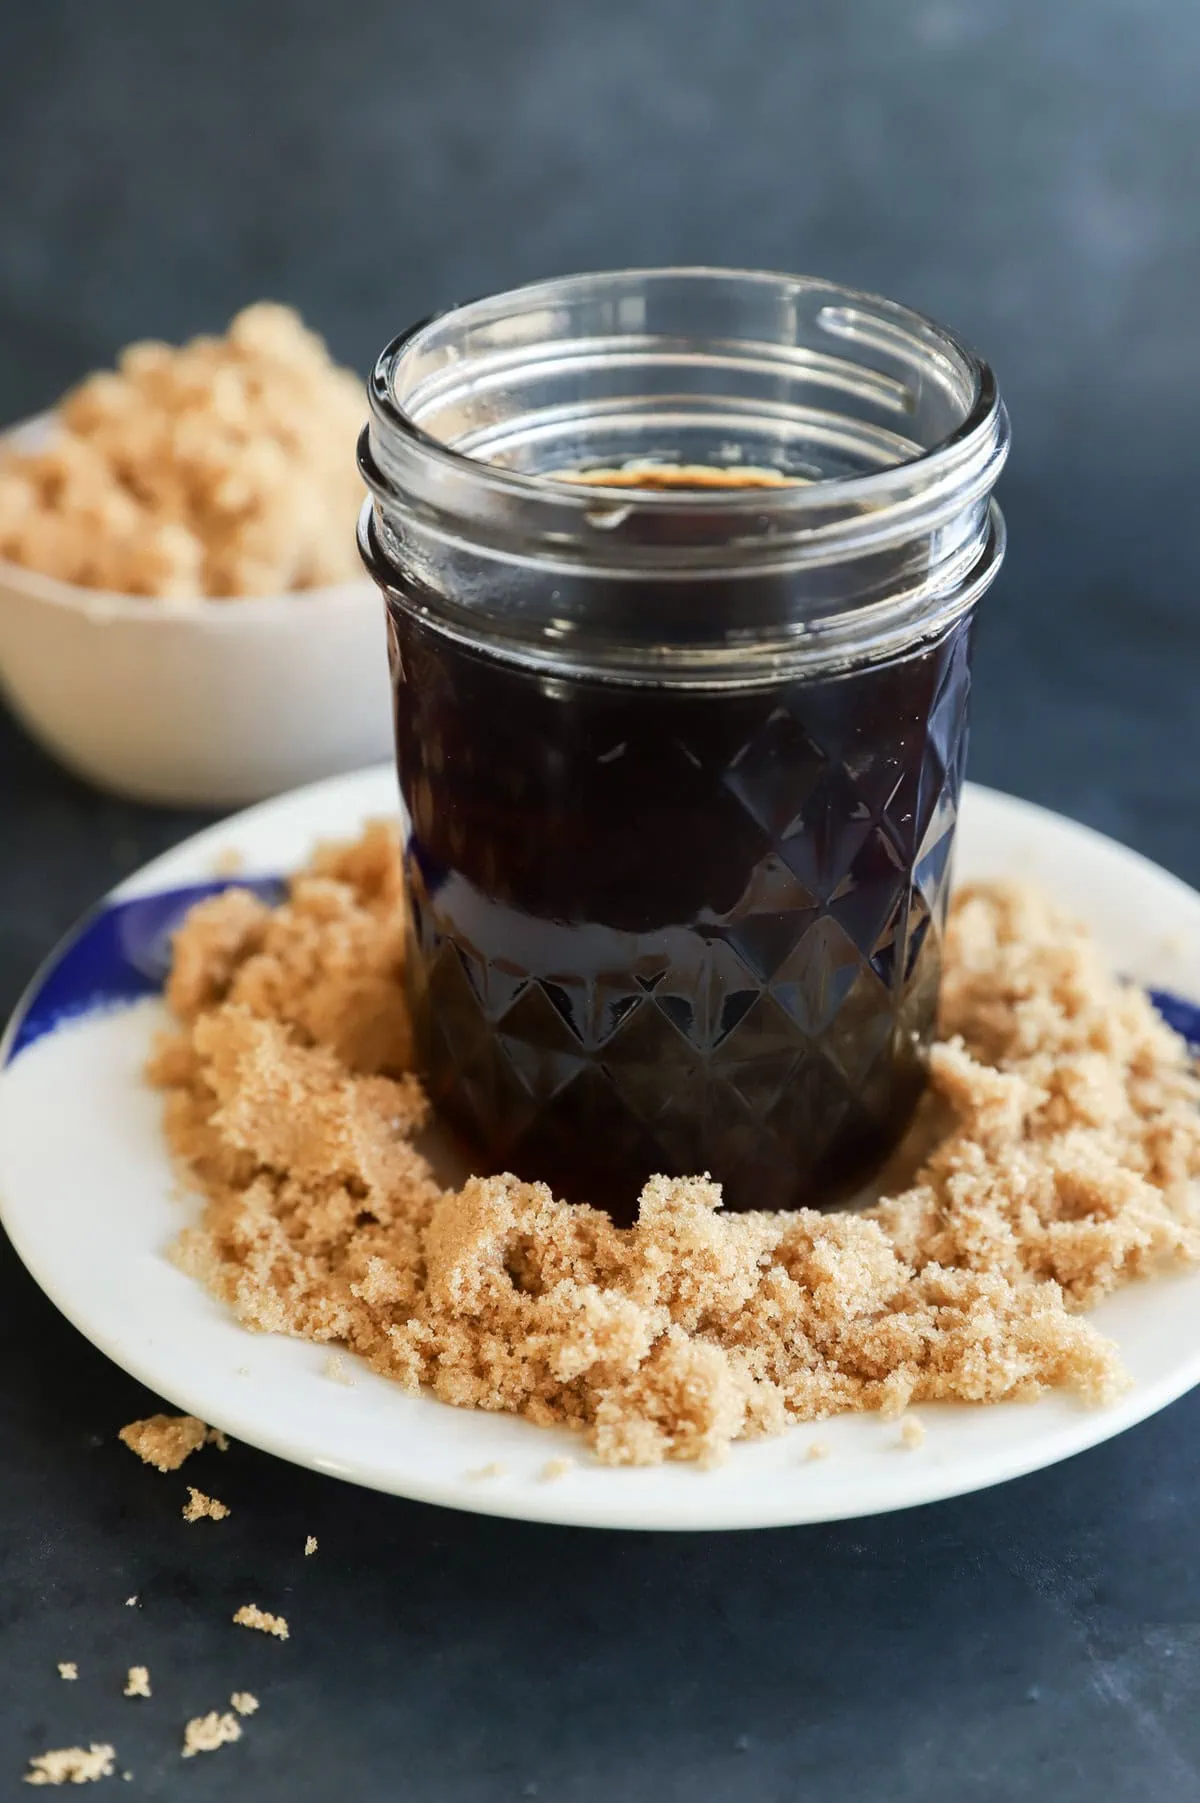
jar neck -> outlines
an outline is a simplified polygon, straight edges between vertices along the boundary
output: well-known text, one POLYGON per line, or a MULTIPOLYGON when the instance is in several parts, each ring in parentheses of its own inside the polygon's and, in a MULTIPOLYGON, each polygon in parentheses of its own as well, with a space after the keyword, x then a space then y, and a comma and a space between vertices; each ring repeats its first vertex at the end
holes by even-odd
POLYGON ((945 629, 990 583, 1003 551, 1003 524, 989 497, 1008 450, 1008 420, 989 368, 942 328, 890 302, 808 279, 702 270, 662 270, 571 278, 456 308, 399 339, 381 356, 370 385, 371 419, 360 445, 360 464, 372 497, 359 534, 365 557, 380 583, 443 629, 524 661, 659 680, 766 680, 784 663, 818 668, 887 656, 945 629), (741 488, 618 488, 555 474, 649 464, 772 471, 780 481, 741 488))

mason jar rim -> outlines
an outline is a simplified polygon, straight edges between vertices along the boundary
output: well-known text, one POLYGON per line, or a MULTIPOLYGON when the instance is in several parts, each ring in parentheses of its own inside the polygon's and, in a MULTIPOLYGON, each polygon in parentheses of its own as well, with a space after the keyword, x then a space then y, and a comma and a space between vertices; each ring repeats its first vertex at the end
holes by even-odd
POLYGON ((799 657, 820 662, 885 651, 941 629, 988 585, 1003 552, 1003 524, 990 496, 1008 450, 1008 419, 989 365, 952 332, 910 307, 820 278, 701 266, 617 270, 552 279, 447 308, 397 336, 378 359, 368 387, 371 417, 360 441, 359 465, 373 501, 359 528, 364 557, 383 588, 414 581, 430 621, 514 655, 695 674, 697 668, 799 657), (587 472, 659 468, 674 465, 770 470, 769 482, 727 487, 588 482, 587 472), (617 592, 630 581, 652 580, 662 605, 635 619, 617 592), (741 584, 735 618, 707 579, 741 584))
MULTIPOLYGON (((471 315, 519 299, 531 308, 570 292, 582 295, 618 281, 651 283, 665 279, 825 288, 838 293, 844 305, 887 314, 924 333, 971 375, 973 397, 962 422, 933 445, 882 469, 771 490, 771 504, 799 514, 812 510, 814 491, 837 490, 838 497, 862 506, 885 498, 918 469, 935 481, 940 471, 954 465, 963 447, 995 428, 1006 431, 1006 416, 991 366, 963 339, 929 315, 877 293, 809 276, 767 270, 699 264, 628 267, 560 276, 483 295, 436 310, 395 336, 379 355, 368 383, 369 403, 377 421, 409 439, 427 455, 495 491, 520 499, 545 500, 548 479, 478 459, 424 429, 395 397, 394 378, 399 365, 436 328, 453 319, 468 324, 471 315)), ((730 517, 762 507, 761 489, 658 489, 647 493, 622 489, 622 503, 635 507, 684 511, 713 510, 730 517)), ((555 485, 563 501, 583 512, 601 502, 613 503, 613 487, 576 480, 555 485)))

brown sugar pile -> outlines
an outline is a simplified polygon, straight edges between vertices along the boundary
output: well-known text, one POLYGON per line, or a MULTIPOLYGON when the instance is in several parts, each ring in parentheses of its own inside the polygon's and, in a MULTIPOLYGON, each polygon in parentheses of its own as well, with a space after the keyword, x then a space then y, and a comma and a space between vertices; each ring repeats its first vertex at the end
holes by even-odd
POLYGON ((156 342, 135 343, 121 353, 118 370, 95 373, 63 399, 56 412, 54 434, 44 450, 0 452, 0 556, 71 584, 170 601, 274 594, 355 579, 361 575, 352 529, 363 494, 353 452, 366 409, 360 381, 332 362, 324 345, 288 307, 261 302, 238 313, 224 337, 200 337, 179 348, 156 342))
POLYGON ((647 1182, 636 1226, 619 1230, 602 1211, 557 1202, 544 1186, 491 1175, 445 1191, 414 1142, 428 1108, 412 1074, 402 991, 402 898, 395 836, 376 825, 355 845, 322 851, 275 910, 236 889, 199 905, 179 934, 167 999, 179 1024, 154 1057, 172 1147, 206 1198, 202 1222, 182 1235, 174 1256, 253 1328, 343 1345, 410 1390, 426 1384, 443 1401, 577 1427, 604 1462, 717 1461, 733 1440, 854 1409, 900 1416, 913 1402, 1029 1398, 1056 1387, 1102 1404, 1124 1385, 1117 1353, 1080 1314, 1125 1281, 1200 1258, 1200 1219, 1190 1185, 1200 1171, 1200 1086, 1185 1048, 1139 992, 1114 978, 1088 935, 1031 892, 1009 887, 968 888, 956 897, 947 933, 941 1024, 922 1130, 933 1150, 893 1193, 865 1212, 722 1215, 718 1186, 701 1177, 647 1182))

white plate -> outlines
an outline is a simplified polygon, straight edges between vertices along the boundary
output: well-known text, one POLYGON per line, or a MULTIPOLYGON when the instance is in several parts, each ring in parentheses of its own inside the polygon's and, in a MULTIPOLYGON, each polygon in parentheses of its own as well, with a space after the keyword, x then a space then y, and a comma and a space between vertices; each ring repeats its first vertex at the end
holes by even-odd
MULTIPOLYGON (((409 1395, 350 1360, 351 1388, 325 1374, 326 1350, 307 1343, 249 1333, 163 1256, 193 1205, 177 1197, 159 1129, 161 1098, 140 1082, 141 1069, 162 1009, 152 996, 125 1007, 103 1006, 105 984, 81 953, 123 918, 113 905, 213 879, 219 853, 240 851, 247 874, 284 872, 301 863, 316 838, 353 833, 364 818, 395 810, 392 771, 379 769, 323 783, 250 810, 163 855, 112 893, 80 938, 59 948, 30 986, 0 1050, 0 1213, 21 1258, 59 1309, 115 1362, 178 1407, 278 1456, 361 1484, 433 1503, 539 1521, 620 1528, 717 1529, 793 1524, 873 1514, 967 1492, 1043 1467, 1103 1440, 1151 1414, 1200 1381, 1200 1272, 1131 1286, 1105 1302, 1092 1318, 1117 1343, 1135 1384, 1115 1407, 1092 1411, 1062 1397, 994 1407, 924 1406, 927 1440, 919 1450, 900 1450, 896 1427, 872 1417, 847 1417, 774 1440, 737 1445, 726 1467, 709 1473, 682 1466, 627 1471, 590 1464, 574 1436, 409 1395), (562 1453, 578 1461, 558 1482, 542 1481, 542 1466, 562 1453), (804 1457, 815 1437, 828 1444, 829 1457, 817 1463, 804 1457), (501 1478, 470 1475, 495 1461, 506 1468, 501 1478)), ((1200 997, 1200 897, 1138 856, 1077 825, 1001 795, 972 787, 964 804, 956 859, 960 877, 1021 876, 1038 882, 1091 923, 1121 969, 1175 996, 1200 997)))

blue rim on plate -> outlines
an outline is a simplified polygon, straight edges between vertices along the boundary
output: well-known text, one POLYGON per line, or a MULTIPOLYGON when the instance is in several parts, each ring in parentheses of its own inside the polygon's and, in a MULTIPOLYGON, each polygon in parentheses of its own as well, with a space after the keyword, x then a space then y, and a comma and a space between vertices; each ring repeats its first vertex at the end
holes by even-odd
POLYGON ((9 1064, 22 1050, 71 1021, 161 993, 169 968, 172 937, 193 905, 232 888, 248 890, 272 905, 284 898, 287 886, 283 878, 217 879, 122 901, 102 902, 88 914, 40 972, 15 1012, 0 1063, 9 1064))

